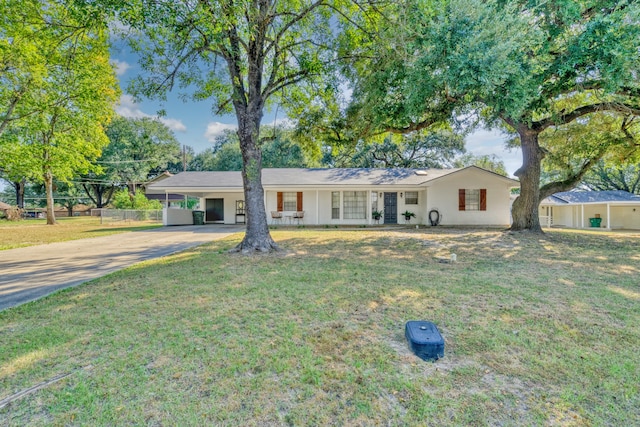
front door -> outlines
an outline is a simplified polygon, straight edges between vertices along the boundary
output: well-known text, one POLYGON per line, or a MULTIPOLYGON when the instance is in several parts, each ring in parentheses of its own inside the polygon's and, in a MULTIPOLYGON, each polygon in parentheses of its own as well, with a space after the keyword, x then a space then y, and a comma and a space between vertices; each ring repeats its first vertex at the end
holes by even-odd
POLYGON ((384 192, 384 224, 397 224, 397 193, 393 192, 394 193, 390 193, 384 192))
POLYGON ((206 217, 205 222, 224 222, 224 199, 206 199, 206 217))

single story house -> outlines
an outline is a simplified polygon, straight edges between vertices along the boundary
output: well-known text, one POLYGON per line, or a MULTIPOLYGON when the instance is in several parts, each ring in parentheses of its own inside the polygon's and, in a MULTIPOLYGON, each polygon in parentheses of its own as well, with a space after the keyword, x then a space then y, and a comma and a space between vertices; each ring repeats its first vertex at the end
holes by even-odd
POLYGON ((591 228, 620 229, 640 229, 640 196, 624 191, 567 191, 553 194, 542 201, 540 205, 540 222, 543 227, 591 228))
POLYGON ((169 194, 154 192, 153 191, 149 192, 147 188, 150 184, 157 183, 174 175, 169 172, 165 171, 157 176, 151 180, 142 185, 144 189, 146 198, 149 200, 157 200, 161 203, 163 207, 170 207, 183 204, 185 201, 185 196, 180 194, 176 194, 170 193, 169 194))
MULTIPOLYGON (((407 223, 428 225, 436 222, 442 225, 507 226, 510 222, 510 189, 520 185, 517 181, 475 166, 455 169, 423 169, 308 168, 262 169, 262 180, 264 191, 264 202, 269 223, 301 223, 309 225, 342 225, 403 224, 407 223), (408 222, 403 215, 406 210, 415 214, 408 222), (378 221, 373 213, 377 211, 383 214, 378 221)), ((214 172, 182 172, 147 186, 147 192, 158 194, 180 194, 200 198, 200 209, 204 211, 204 222, 231 224, 244 222, 244 201, 242 177, 240 171, 218 171, 214 172)), ((163 220, 165 225, 193 224, 192 213, 188 210, 166 208, 163 220)))

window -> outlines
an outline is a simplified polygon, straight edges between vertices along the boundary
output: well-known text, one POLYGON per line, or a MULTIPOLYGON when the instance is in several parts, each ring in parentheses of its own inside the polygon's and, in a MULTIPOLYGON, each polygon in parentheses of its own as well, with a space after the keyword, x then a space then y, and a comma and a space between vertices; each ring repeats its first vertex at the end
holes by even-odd
POLYGON ((374 211, 378 211, 378 193, 376 192, 371 192, 371 208, 372 212, 374 211))
POLYGON ((332 213, 332 219, 340 219, 340 192, 333 192, 331 193, 332 213))
POLYGON ((277 192, 277 211, 303 211, 302 197, 303 193, 301 192, 277 192))
POLYGON ((486 211, 486 189, 459 189, 459 210, 462 211, 486 211))
POLYGON ((344 198, 343 202, 344 210, 344 219, 366 219, 366 191, 345 191, 343 194, 344 198))
POLYGON ((406 192, 405 193, 405 204, 408 205, 418 205, 418 192, 416 191, 408 191, 406 192))
POLYGON ((286 211, 296 211, 297 209, 297 196, 295 192, 283 192, 283 210, 286 211))

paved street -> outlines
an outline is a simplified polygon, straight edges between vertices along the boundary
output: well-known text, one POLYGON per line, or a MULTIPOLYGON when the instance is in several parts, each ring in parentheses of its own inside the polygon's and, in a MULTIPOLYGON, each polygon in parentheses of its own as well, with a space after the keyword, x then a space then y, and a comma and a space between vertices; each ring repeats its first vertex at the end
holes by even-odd
POLYGON ((77 285, 143 261, 168 255, 245 230, 244 226, 222 225, 205 225, 203 226, 184 226, 166 227, 79 240, 0 251, 0 310, 14 306, 43 297, 58 289, 77 285))

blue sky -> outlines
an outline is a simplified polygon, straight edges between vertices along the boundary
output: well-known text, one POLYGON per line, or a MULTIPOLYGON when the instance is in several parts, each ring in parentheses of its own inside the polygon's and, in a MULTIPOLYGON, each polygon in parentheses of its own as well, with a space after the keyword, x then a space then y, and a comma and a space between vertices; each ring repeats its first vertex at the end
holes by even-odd
MULTIPOLYGON (((173 130, 176 137, 181 144, 191 146, 198 153, 210 147, 217 136, 227 129, 235 129, 235 115, 213 116, 210 103, 189 101, 185 102, 179 98, 177 93, 170 93, 166 102, 161 105, 159 102, 146 99, 136 103, 131 95, 126 94, 126 88, 129 80, 140 71, 134 57, 125 53, 112 52, 112 60, 121 83, 123 94, 116 111, 122 116, 138 118, 145 117, 157 117, 158 110, 163 109, 167 114, 159 119, 173 130)), ((497 131, 491 131, 482 129, 475 132, 467 137, 466 142, 467 151, 475 155, 489 155, 494 154, 504 162, 508 173, 512 175, 520 167, 522 159, 520 150, 506 150, 504 143, 506 137, 497 131)), ((277 117, 272 113, 266 113, 262 124, 284 121, 286 118, 281 111, 277 117)))

